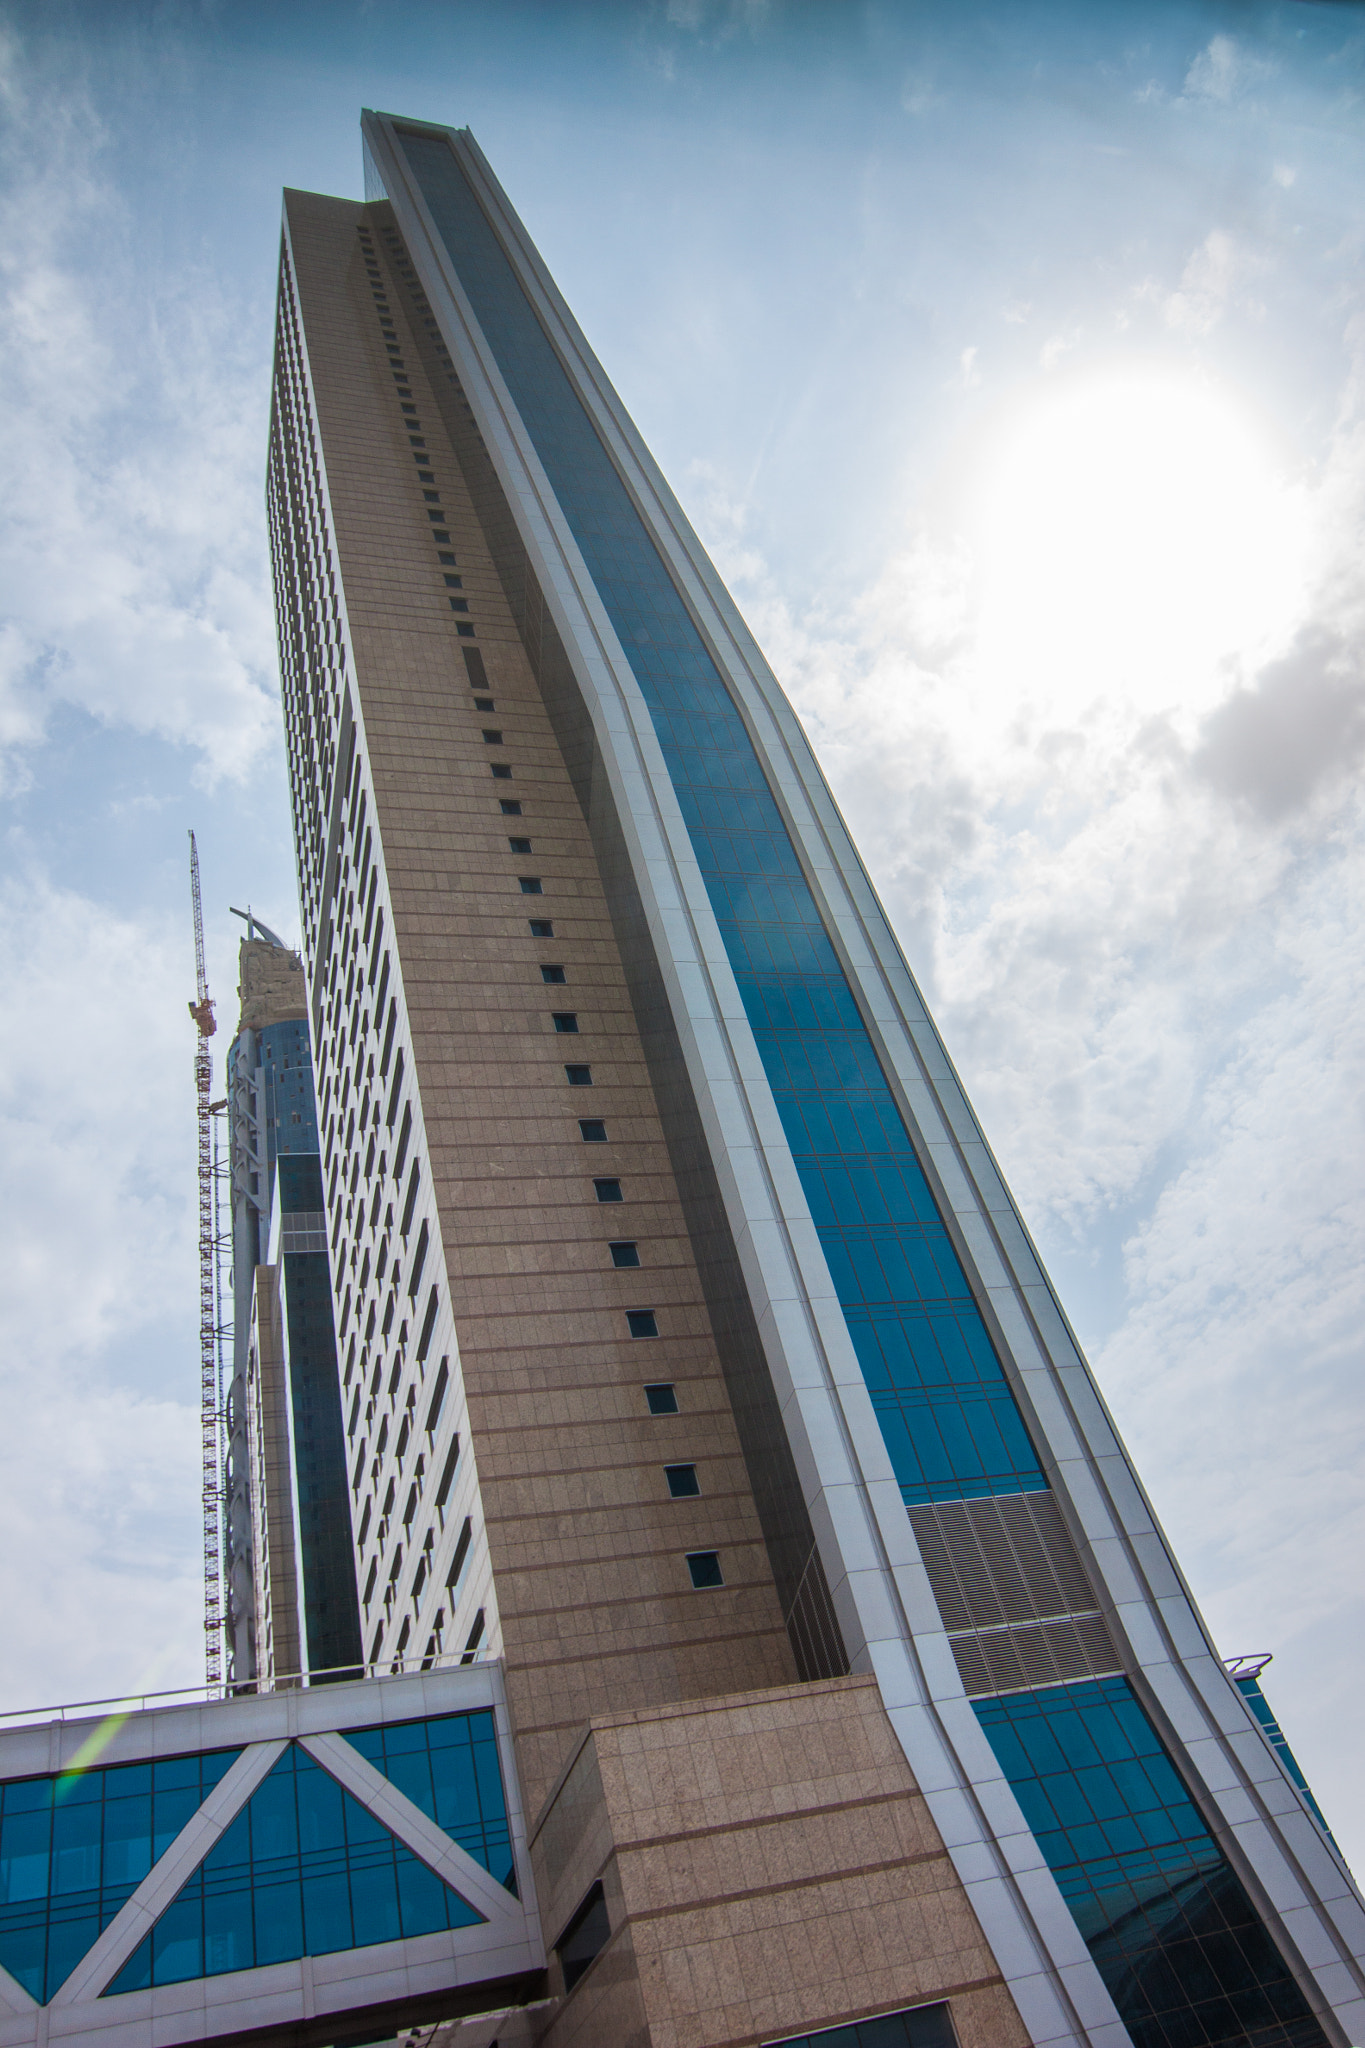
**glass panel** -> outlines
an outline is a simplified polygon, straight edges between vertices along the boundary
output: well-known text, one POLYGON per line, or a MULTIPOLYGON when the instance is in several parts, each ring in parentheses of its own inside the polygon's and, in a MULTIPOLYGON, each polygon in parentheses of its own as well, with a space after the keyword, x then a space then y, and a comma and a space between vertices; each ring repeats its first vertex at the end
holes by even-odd
POLYGON ((1137 2048, 1242 2048, 1327 2048, 1324 2035, 1235 1875, 1214 1842, 1126 1679, 1114 1678, 975 1702, 977 1715, 1137 2048))
POLYGON ((484 1710, 342 1732, 367 1760, 514 1895, 517 1895, 506 1803, 492 1711, 484 1710))
POLYGON ((1331 1840, 1335 1840, 1296 1759, 1255 1675, 1247 1675, 1235 1680, 1256 1719, 1267 1735, 1292 1781, 1303 1794, 1313 1813, 1331 1840))
POLYGON ((241 1751, 228 1750, 0 1783, 0 1962, 34 1998, 45 2004, 88 1950, 241 1751))
POLYGON ((938 2004, 875 2018, 836 2028, 785 2040, 771 2048, 957 2048, 946 2004, 938 2004))
POLYGON ((256 1967, 480 1923, 482 1916, 431 1871, 302 1749, 292 1743, 103 1995, 256 1967))
POLYGON ((1044 1489, 1043 1475, 940 1218, 747 731, 664 564, 445 140, 405 133, 401 141, 649 706, 693 845, 863 1368, 879 1389, 877 1410, 906 1503, 1044 1489))

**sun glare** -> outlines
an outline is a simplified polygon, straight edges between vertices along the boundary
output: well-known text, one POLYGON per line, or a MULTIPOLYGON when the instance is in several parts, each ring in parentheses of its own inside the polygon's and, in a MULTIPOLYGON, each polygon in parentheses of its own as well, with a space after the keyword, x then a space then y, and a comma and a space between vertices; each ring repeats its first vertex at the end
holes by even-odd
POLYGON ((1302 495, 1279 475, 1270 449, 1252 417, 1227 396, 1188 379, 1137 370, 1078 378, 1020 413, 995 445, 984 471, 977 520, 980 614, 979 652, 993 680, 1049 717, 1076 717, 1098 704, 1197 716, 1231 688, 1237 668, 1261 659, 1289 632, 1301 596, 1305 540, 1302 495))

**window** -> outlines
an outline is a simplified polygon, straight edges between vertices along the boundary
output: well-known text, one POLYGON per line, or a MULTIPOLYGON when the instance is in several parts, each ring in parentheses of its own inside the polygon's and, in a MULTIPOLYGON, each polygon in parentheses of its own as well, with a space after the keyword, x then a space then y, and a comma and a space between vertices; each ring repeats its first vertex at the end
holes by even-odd
POLYGON ((541 964, 542 981, 548 984, 564 984, 566 980, 565 970, 562 965, 554 964, 541 964))
POLYGON ((537 877, 524 877, 518 877, 521 894, 526 895, 539 895, 543 893, 541 879, 537 877))
POLYGON ((566 1993, 571 1991, 609 1941, 611 1932, 601 1881, 592 1885, 555 1947, 560 1961, 566 1993))
POLYGON ((540 938, 550 938, 554 936, 553 923, 548 920, 529 920, 530 935, 540 938))
POLYGON ((456 558, 454 554, 450 552, 442 550, 438 550, 438 560, 442 565, 452 566, 456 563, 456 558))
POLYGON ((466 1516, 460 1531, 447 1575, 446 1584, 449 1591, 453 1592, 459 1582, 470 1548, 472 1537, 472 1517, 466 1516))
POLYGON ((485 744, 499 746, 503 745, 503 735, 500 730, 490 729, 482 729, 482 738, 485 744))
POLYGON ((485 1611, 481 1608, 476 1615, 474 1623, 461 1656, 461 1664, 469 1664, 475 1662, 478 1648, 483 1636, 485 1624, 485 1611))
MULTIPOLYGON (((457 625, 457 635, 468 637, 473 637, 474 633, 474 627, 472 623, 460 622, 457 625)), ((455 604, 455 600, 451 600, 453 607, 455 604)))
POLYGON ((439 543, 449 543, 450 539, 449 531, 437 530, 432 533, 432 538, 439 543))
POLYGON ((429 1438, 433 1437, 437 1428, 444 1405, 449 1382, 449 1365, 448 1358, 443 1357, 441 1362, 427 1414, 425 1428, 429 1438))
POLYGON ((495 704, 491 697, 475 697, 473 701, 474 708, 482 712, 495 710, 495 704))
POLYGON ((460 1448, 460 1439, 457 1434, 453 1439, 443 1468, 440 1481, 435 1498, 435 1504, 438 1509, 444 1509, 450 1492, 459 1458, 460 1448))
POLYGON ((656 1313, 651 1310, 634 1310, 626 1313, 631 1338, 657 1338, 658 1332, 656 1313))
POLYGON ((476 649, 464 649, 463 654, 470 686, 477 691, 488 691, 489 684, 481 651, 476 649))
POLYGON ((522 812, 522 806, 519 800, 502 799, 500 804, 500 808, 503 815, 512 816, 520 816, 522 812))
POLYGON ((620 1203, 623 1199, 621 1181, 616 1178, 595 1178, 593 1183, 597 1201, 601 1203, 620 1203))
POLYGON ((701 1491, 697 1477, 695 1465, 691 1464, 668 1465, 664 1469, 670 1497, 676 1499, 699 1497, 701 1491))
POLYGON ((462 613, 467 613, 469 608, 466 598, 450 596, 449 601, 450 608, 453 612, 462 613))
POLYGON ((512 779, 512 770, 509 764, 491 764, 491 773, 494 779, 512 779))
MULTIPOLYGON (((434 482, 434 472, 427 469, 419 469, 419 481, 425 483, 434 482)), ((433 496, 436 494, 423 494, 433 496)))
POLYGON ((696 1589, 716 1588, 724 1585, 718 1553, 712 1552, 688 1553, 686 1558, 692 1585, 696 1589))
POLYGON ((579 1119, 579 1127, 582 1140, 586 1143, 607 1143, 607 1134, 605 1122, 599 1119, 579 1119))
POLYGON ((884 2015, 852 2025, 795 2037, 773 2044, 773 2048, 955 2048, 956 2037, 946 2004, 939 2003, 884 2015))
POLYGON ((573 1087, 587 1087, 593 1085, 590 1065, 585 1064, 570 1064, 565 1067, 566 1077, 569 1085, 573 1087))
POLYGON ((578 1034, 579 1027, 576 1013, 553 1013, 553 1021, 555 1032, 562 1035, 578 1034))
POLYGON ((518 854, 526 854, 531 852, 532 846, 529 838, 521 837, 509 837, 508 844, 511 851, 518 854))
POLYGON ((678 1403, 674 1385, 670 1383, 657 1383, 648 1385, 644 1388, 650 1415, 670 1415, 679 1413, 678 1403))
POLYGON ((457 574, 446 573, 443 579, 445 586, 452 589, 462 589, 462 577, 457 574))
POLYGON ((640 1261, 637 1243, 633 1241, 619 1241, 611 1243, 609 1247, 614 1267, 619 1268, 639 1268, 640 1261))

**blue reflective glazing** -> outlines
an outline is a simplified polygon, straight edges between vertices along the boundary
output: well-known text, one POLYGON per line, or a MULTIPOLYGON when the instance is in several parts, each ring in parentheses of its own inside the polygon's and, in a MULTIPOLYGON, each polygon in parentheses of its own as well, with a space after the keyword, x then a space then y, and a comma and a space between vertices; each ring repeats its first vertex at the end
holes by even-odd
POLYGON ((1235 1875, 1212 1838, 1126 1679, 1112 1678, 975 1702, 978 1718, 1137 2048, 1242 2048, 1326 2048, 1326 2038, 1235 1875))
POLYGON ((477 1924, 482 1918, 303 1750, 291 1743, 257 1790, 103 1994, 121 1993, 477 1924))
POLYGON ((907 1504, 1044 1488, 1038 1461, 932 1197, 741 717, 650 537, 445 140, 402 133, 407 156, 646 699, 907 1504))
POLYGON ((516 1887, 506 1802, 491 1709, 342 1732, 367 1760, 515 1896, 516 1887))
POLYGON ((0 1783, 0 1964, 38 2001, 46 2004, 240 1754, 233 1749, 0 1783))
POLYGON ((1330 1838, 1335 1840, 1282 1730, 1255 1676, 1244 1676, 1235 1681, 1246 1700, 1252 1713, 1272 1744, 1292 1781, 1303 1794, 1314 1815, 1330 1838))
POLYGON ((880 2016, 851 2024, 782 2040, 771 2048, 957 2048, 947 2005, 938 2004, 880 2016))

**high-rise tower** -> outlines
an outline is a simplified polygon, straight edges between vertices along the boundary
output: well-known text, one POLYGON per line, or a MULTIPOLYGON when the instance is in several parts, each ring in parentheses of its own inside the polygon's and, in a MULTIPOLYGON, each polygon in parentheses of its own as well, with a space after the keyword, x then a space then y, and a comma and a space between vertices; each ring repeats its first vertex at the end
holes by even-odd
POLYGON ((366 203, 286 195, 268 494, 363 1652, 376 1668, 492 1653, 502 1662, 554 1989, 568 1994, 549 2042, 790 2042, 886 2015, 876 2041, 1340 2047, 1365 2032, 1365 1913, 1343 1864, 1254 1708, 1222 1665, 1163 1539, 794 715, 469 134, 366 114, 366 203))

